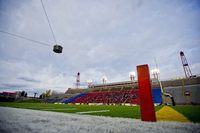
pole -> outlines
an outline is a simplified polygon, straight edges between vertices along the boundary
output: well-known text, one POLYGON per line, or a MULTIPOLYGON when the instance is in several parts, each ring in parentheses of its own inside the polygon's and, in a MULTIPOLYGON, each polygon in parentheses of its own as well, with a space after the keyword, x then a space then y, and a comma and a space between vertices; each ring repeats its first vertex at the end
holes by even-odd
POLYGON ((138 80, 139 93, 140 103, 141 120, 144 121, 150 121, 155 122, 156 120, 155 112, 154 107, 152 95, 151 85, 150 81, 149 68, 147 64, 143 65, 141 65, 137 66, 138 80))

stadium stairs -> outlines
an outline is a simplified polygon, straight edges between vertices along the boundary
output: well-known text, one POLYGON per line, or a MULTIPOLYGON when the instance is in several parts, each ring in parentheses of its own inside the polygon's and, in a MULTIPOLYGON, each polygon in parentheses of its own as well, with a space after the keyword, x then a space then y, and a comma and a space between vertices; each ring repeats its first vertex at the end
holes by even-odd
POLYGON ((62 103, 66 103, 64 104, 70 103, 76 99, 84 96, 88 94, 86 93, 81 93, 77 95, 66 100, 62 101, 62 103))

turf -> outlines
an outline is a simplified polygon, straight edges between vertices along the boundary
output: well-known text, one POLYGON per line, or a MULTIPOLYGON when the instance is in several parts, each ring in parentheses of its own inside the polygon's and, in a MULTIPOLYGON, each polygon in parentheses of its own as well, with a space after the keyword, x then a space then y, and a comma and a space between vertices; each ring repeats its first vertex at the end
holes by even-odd
POLYGON ((180 105, 176 106, 171 107, 174 109, 180 113, 181 113, 191 121, 193 122, 197 122, 200 123, 200 106, 185 105, 180 105))
MULTIPOLYGON (((111 105, 76 105, 58 104, 54 104, 36 103, 1 103, 0 101, 0 106, 9 107, 21 108, 38 110, 51 111, 57 112, 72 113, 83 112, 90 111, 109 110, 111 111, 107 112, 103 112, 91 113, 89 115, 108 116, 115 117, 134 118, 139 119, 140 117, 140 110, 139 106, 129 106, 111 105), (70 110, 67 110, 68 109, 70 110)), ((155 107, 155 110, 159 110, 161 107, 160 105, 159 107, 155 107)))
MULTIPOLYGON (((73 105, 61 104, 57 104, 37 103, 6 103, 0 102, 0 106, 8 107, 21 108, 38 110, 49 111, 57 112, 72 113, 83 112, 90 111, 109 110, 111 111, 107 112, 103 112, 89 113, 86 115, 90 115, 107 116, 114 117, 133 118, 140 119, 140 107, 138 106, 130 106, 110 105, 73 105)), ((173 107, 175 110, 181 113, 191 121, 200 123, 200 106, 195 106, 185 105, 183 106, 177 106, 173 107)), ((156 112, 164 106, 156 106, 155 109, 156 112)))
POLYGON ((15 102, 22 103, 41 103, 41 100, 39 99, 28 99, 24 100, 17 101, 15 102))

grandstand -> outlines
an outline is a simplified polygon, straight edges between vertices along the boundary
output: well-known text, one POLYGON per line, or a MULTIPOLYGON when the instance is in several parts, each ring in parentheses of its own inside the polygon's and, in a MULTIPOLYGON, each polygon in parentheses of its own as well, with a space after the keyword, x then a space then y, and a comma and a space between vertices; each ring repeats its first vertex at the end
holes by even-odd
POLYGON ((80 97, 72 101, 71 103, 85 103, 83 104, 95 103, 112 104, 120 104, 124 103, 139 104, 138 97, 137 99, 138 95, 138 90, 136 89, 134 90, 125 90, 117 91, 101 92, 92 92, 87 94, 82 97, 80 97))
POLYGON ((71 98, 72 97, 74 97, 78 95, 79 94, 81 93, 75 93, 71 92, 73 93, 66 93, 54 94, 48 97, 45 97, 43 100, 43 102, 48 103, 62 103, 67 100, 71 98))
MULTIPOLYGON (((41 102, 49 103, 53 103, 76 104, 104 104, 108 105, 112 104, 129 105, 136 105, 140 104, 138 90, 138 81, 125 81, 123 82, 118 82, 102 84, 97 84, 89 85, 88 88, 68 88, 65 93, 55 93, 47 97, 40 99, 41 102)), ((172 104, 172 100, 170 96, 172 96, 175 103, 180 105, 187 104, 200 104, 200 99, 198 95, 200 92, 200 76, 184 79, 177 79, 161 81, 161 85, 156 79, 151 79, 152 92, 154 104, 162 104, 160 103, 168 104, 172 104), (164 90, 162 91, 168 95, 163 96, 161 87, 164 90)), ((0 100, 4 102, 9 101, 13 102, 16 101, 23 101, 31 99, 31 97, 21 97, 21 93, 17 92, 13 93, 6 92, 2 92, 0 95, 0 100)))
MULTIPOLYGON (((103 84, 91 85, 86 89, 69 89, 65 92, 68 94, 71 94, 80 93, 74 97, 71 98, 64 101, 62 102, 66 104, 68 103, 77 104, 77 103, 84 104, 128 104, 139 104, 138 93, 138 85, 137 81, 127 81, 123 82, 120 82, 103 84)), ((153 92, 155 92, 154 97, 155 95, 155 100, 153 100, 157 103, 161 103, 161 92, 157 81, 157 83, 152 82, 152 84, 154 87, 153 92)))
MULTIPOLYGON (((125 81, 123 82, 119 82, 103 84, 91 85, 86 89, 68 89, 65 94, 71 94, 70 98, 62 100, 62 103, 83 104, 131 104, 129 105, 135 104, 139 104, 138 96, 138 85, 137 81, 125 81), (73 93, 74 96, 72 96, 73 93)), ((173 96, 176 103, 177 104, 200 104, 200 100, 197 95, 200 91, 200 77, 196 77, 194 78, 184 79, 180 79, 161 81, 161 84, 164 92, 168 93, 173 96)), ((168 97, 166 97, 162 98, 161 89, 161 87, 158 81, 154 80, 153 79, 151 83, 152 87, 152 91, 154 103, 161 104, 161 103, 165 103, 166 104, 171 102, 168 97)))

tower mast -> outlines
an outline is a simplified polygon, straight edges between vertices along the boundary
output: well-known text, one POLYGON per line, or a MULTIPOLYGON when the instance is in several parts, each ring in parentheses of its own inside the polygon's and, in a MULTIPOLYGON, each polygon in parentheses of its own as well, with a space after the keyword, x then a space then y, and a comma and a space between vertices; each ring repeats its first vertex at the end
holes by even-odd
POLYGON ((76 84, 76 88, 78 89, 80 85, 80 73, 78 71, 77 75, 76 84))
POLYGON ((192 72, 191 71, 188 63, 183 51, 180 51, 180 55, 183 67, 186 79, 187 78, 193 77, 192 76, 192 72))

